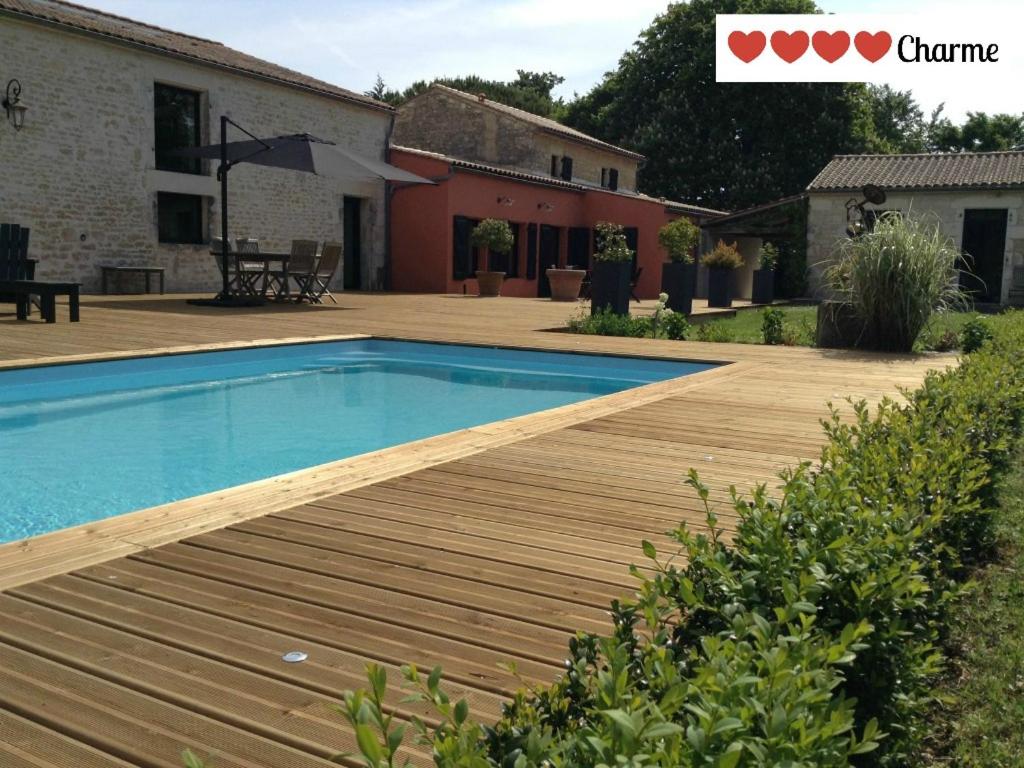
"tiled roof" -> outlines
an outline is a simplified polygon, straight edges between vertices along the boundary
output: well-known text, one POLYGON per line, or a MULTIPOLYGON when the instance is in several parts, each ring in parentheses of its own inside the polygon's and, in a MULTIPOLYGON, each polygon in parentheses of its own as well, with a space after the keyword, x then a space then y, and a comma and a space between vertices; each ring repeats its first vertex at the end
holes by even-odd
POLYGON ((880 186, 885 190, 1006 188, 1024 186, 1024 151, 1002 151, 893 155, 837 155, 807 187, 807 191, 856 191, 868 184, 880 186))
POLYGON ((471 94, 434 82, 430 87, 458 97, 475 104, 482 104, 488 107, 530 124, 547 132, 563 136, 572 140, 638 160, 644 159, 643 155, 616 146, 602 141, 550 119, 488 99, 481 100, 478 95, 471 94))
POLYGON ((113 41, 144 48, 152 51, 224 68, 243 74, 271 80, 281 84, 299 88, 332 98, 340 99, 385 111, 393 111, 390 105, 232 49, 217 42, 165 29, 59 0, 0 0, 0 14, 46 23, 95 35, 113 41))
POLYGON ((562 188, 580 192, 591 191, 619 195, 663 205, 671 210, 707 216, 720 216, 726 213, 722 211, 648 196, 643 194, 609 190, 599 187, 565 181, 558 178, 536 174, 532 174, 506 168, 477 163, 430 151, 392 144, 391 149, 405 153, 431 158, 445 162, 452 166, 468 170, 511 178, 527 182, 562 188))

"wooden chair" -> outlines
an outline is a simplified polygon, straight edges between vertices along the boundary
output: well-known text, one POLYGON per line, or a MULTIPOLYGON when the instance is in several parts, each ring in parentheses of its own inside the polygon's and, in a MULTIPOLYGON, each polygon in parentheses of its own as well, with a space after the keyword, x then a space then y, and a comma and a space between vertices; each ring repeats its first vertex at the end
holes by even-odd
POLYGON ((258 255, 260 251, 259 240, 254 238, 239 238, 235 240, 236 248, 236 253, 239 257, 237 262, 238 281, 240 292, 254 296, 265 296, 269 283, 269 273, 266 261, 248 261, 243 258, 245 254, 258 255))
MULTIPOLYGON (((0 281, 12 281, 33 280, 36 261, 28 258, 28 252, 30 229, 16 224, 0 224, 0 281)), ((8 292, 0 295, 0 303, 17 303, 20 297, 16 294, 8 292)))
POLYGON ((337 305, 336 300, 328 289, 329 283, 334 276, 341 262, 343 247, 341 243, 328 241, 324 243, 321 255, 314 269, 305 274, 296 276, 300 291, 297 300, 307 299, 312 303, 320 304, 324 295, 328 296, 337 305))
POLYGON ((640 303, 640 301, 636 294, 636 287, 643 272, 643 267, 636 267, 634 270, 630 279, 630 288, 631 298, 638 303, 640 303))
POLYGON ((292 241, 289 260, 286 267, 279 270, 268 270, 268 281, 274 284, 275 292, 275 298, 282 298, 289 294, 288 286, 286 282, 295 278, 300 288, 299 301, 302 297, 301 289, 303 280, 316 269, 318 242, 314 240, 297 239, 292 241))

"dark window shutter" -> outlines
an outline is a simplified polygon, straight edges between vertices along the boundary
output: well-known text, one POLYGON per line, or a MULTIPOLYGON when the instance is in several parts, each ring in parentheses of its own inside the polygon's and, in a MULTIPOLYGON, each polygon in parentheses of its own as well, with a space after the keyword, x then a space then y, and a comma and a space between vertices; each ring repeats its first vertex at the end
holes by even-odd
POLYGON ((526 279, 533 280, 537 278, 537 261, 538 257, 537 242, 538 229, 536 223, 530 223, 527 227, 527 248, 526 279))
POLYGON ((561 164, 561 178, 566 181, 571 181, 573 173, 573 161, 571 157, 563 156, 561 164))
POLYGON ((474 273, 474 250, 470 244, 470 236, 473 226, 472 220, 461 216, 455 216, 453 220, 453 280, 465 280, 474 273))
POLYGON ((638 228, 634 227, 625 227, 624 231, 627 247, 633 251, 632 261, 634 269, 635 269, 638 263, 639 254, 638 251, 638 228))
POLYGON ((519 271, 520 237, 521 229, 521 225, 511 222, 509 222, 513 235, 513 240, 512 249, 507 257, 506 277, 519 277, 519 271))
POLYGON ((550 175, 553 177, 557 177, 559 174, 559 157, 556 155, 551 155, 551 164, 550 175))
POLYGON ((613 191, 617 190, 618 186, 618 170, 613 168, 608 169, 608 188, 613 191))

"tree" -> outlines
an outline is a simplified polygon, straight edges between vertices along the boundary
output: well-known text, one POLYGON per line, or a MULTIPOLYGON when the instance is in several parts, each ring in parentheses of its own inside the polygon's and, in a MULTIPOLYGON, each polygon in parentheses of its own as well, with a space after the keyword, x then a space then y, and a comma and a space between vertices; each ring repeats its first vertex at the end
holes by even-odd
POLYGON ((886 85, 867 85, 867 94, 872 120, 872 135, 865 150, 882 153, 917 153, 927 150, 927 130, 922 111, 910 91, 897 91, 886 85))
POLYGON ((933 114, 927 133, 929 149, 933 151, 951 152, 970 151, 997 151, 1024 147, 1024 115, 996 114, 992 115, 982 112, 969 112, 966 120, 961 126, 956 126, 947 118, 941 117, 942 105, 933 114))
POLYGON ((671 5, 645 32, 597 87, 566 107, 566 123, 602 139, 638 151, 650 159, 641 176, 641 187, 646 193, 731 209, 742 208, 801 191, 834 154, 861 151, 873 140, 872 113, 868 91, 864 85, 785 83, 715 83, 715 13, 813 13, 818 11, 812 0, 696 0, 671 5))

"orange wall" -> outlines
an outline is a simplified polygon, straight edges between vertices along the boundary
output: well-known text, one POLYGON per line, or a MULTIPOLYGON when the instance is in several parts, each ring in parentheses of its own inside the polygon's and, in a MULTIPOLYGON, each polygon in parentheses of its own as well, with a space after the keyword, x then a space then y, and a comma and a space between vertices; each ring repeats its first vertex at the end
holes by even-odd
MULTIPOLYGON (((661 268, 666 256, 657 242, 657 230, 678 215, 667 213, 662 203, 596 190, 570 190, 459 169, 435 186, 415 186, 397 189, 393 195, 391 207, 392 290, 476 294, 476 280, 452 280, 452 220, 455 215, 477 219, 496 218, 524 225, 521 231, 518 278, 507 278, 502 289, 503 296, 537 296, 537 280, 526 280, 526 223, 546 224, 562 228, 559 264, 565 264, 568 227, 593 227, 598 221, 609 221, 638 229, 638 265, 644 268, 636 292, 642 298, 655 298, 660 290, 661 268), (500 204, 498 198, 511 199, 511 204, 500 204)), ((391 161, 394 165, 429 178, 448 176, 448 163, 392 149, 391 161)))

